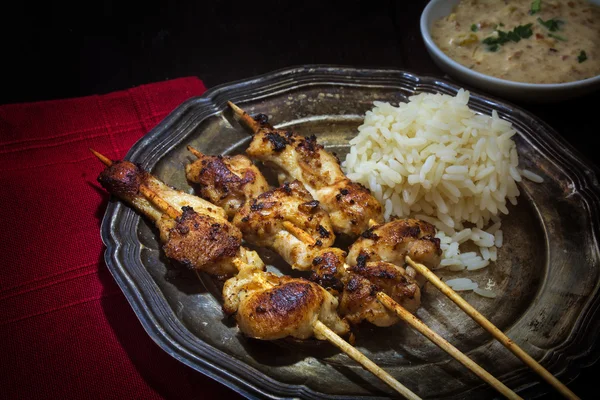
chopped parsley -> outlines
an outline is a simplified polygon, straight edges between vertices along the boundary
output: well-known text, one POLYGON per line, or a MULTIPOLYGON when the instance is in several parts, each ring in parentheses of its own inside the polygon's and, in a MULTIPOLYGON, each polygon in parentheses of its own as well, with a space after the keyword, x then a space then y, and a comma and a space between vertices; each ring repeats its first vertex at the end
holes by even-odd
POLYGON ((538 22, 552 32, 554 32, 560 30, 560 25, 564 24, 564 21, 556 19, 550 19, 546 21, 544 21, 540 18, 538 16, 537 20, 538 22))
POLYGON ((541 11, 541 0, 535 0, 531 3, 530 14, 531 15, 533 15, 541 11))
POLYGON ((476 24, 472 24, 470 28, 471 31, 473 32, 477 32, 478 30, 478 28, 476 24))
POLYGON ((533 33, 531 28, 532 24, 516 26, 512 31, 505 32, 497 29, 497 36, 495 37, 491 36, 481 41, 488 46, 487 50, 494 52, 498 50, 500 46, 510 41, 518 42, 522 39, 525 39, 531 37, 533 33))
POLYGON ((581 50, 578 56, 578 62, 581 63, 587 60, 587 56, 585 51, 583 50, 581 50))
POLYGON ((552 38, 556 39, 560 41, 567 41, 567 39, 562 36, 555 34, 549 33, 548 36, 552 38))

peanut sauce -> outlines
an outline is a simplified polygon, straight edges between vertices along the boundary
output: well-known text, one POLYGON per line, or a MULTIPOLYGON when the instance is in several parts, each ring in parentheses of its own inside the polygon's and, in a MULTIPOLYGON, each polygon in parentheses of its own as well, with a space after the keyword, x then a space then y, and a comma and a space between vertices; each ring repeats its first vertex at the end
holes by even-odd
POLYGON ((571 82, 600 75, 600 8, 584 0, 554 1, 510 0, 462 0, 449 15, 435 22, 431 30, 432 38, 438 47, 451 58, 470 69, 499 78, 513 81, 542 84, 571 82))

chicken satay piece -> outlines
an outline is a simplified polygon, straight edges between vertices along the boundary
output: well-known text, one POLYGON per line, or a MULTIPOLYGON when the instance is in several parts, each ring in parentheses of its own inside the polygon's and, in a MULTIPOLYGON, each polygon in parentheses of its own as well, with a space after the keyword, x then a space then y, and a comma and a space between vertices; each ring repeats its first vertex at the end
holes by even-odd
POLYGON ((237 275, 226 282, 223 289, 224 305, 224 311, 229 314, 234 314, 240 330, 247 336, 254 338, 266 340, 272 340, 288 337, 293 337, 299 339, 306 339, 313 336, 321 340, 326 339, 319 332, 315 332, 314 325, 316 321, 320 321, 336 333, 340 335, 345 334, 350 330, 347 322, 341 319, 337 313, 338 300, 320 286, 304 279, 277 275, 250 268, 243 268, 237 275))
POLYGON ((269 190, 269 186, 263 175, 247 156, 242 155, 230 156, 212 156, 206 155, 188 145, 188 150, 194 154, 198 159, 185 167, 187 179, 193 183, 199 196, 224 209, 231 219, 237 211, 246 200, 255 197, 269 190))
POLYGON ((182 207, 182 215, 174 219, 164 215, 156 225, 159 230, 164 252, 167 257, 180 263, 190 269, 203 271, 220 279, 224 279, 231 276, 238 271, 231 264, 232 258, 237 258, 242 238, 241 232, 233 225, 226 221, 218 221, 210 216, 196 213, 193 207, 182 207))
POLYGON ((202 271, 224 280, 238 271, 231 263, 231 258, 236 256, 241 245, 242 235, 238 229, 227 221, 222 210, 210 203, 191 195, 172 189, 137 165, 127 161, 113 161, 99 174, 98 181, 107 191, 123 200, 154 222, 159 231, 163 249, 168 257, 191 269, 202 271), (197 213, 193 207, 197 207, 202 213, 197 213))
POLYGON ((354 267, 350 267, 345 263, 346 253, 339 248, 322 249, 320 254, 313 261, 313 270, 310 279, 329 289, 333 293, 339 294, 339 313, 352 324, 357 324, 364 320, 368 321, 377 326, 386 327, 397 323, 399 319, 395 312, 384 306, 377 298, 377 293, 382 291, 386 293, 396 302, 411 312, 416 311, 420 304, 420 288, 416 281, 405 273, 404 269, 389 263, 381 262, 363 263, 354 267))
POLYGON ((326 212, 319 207, 319 202, 314 200, 310 194, 299 181, 285 183, 278 188, 270 190, 248 201, 239 209, 232 221, 241 231, 246 241, 254 245, 269 248, 279 253, 287 263, 297 270, 311 270, 315 249, 332 246, 335 238, 330 220, 326 212), (292 224, 296 228, 308 233, 312 244, 308 245, 295 237, 287 228, 288 224, 292 224))
POLYGON ((383 222, 382 206, 365 187, 348 179, 343 172, 338 159, 324 149, 322 145, 318 144, 315 136, 305 138, 292 131, 272 128, 265 115, 259 114, 253 119, 233 103, 229 103, 245 126, 253 132, 253 138, 246 152, 249 156, 275 168, 278 172, 280 182, 298 179, 329 214, 336 233, 341 233, 355 237, 369 228, 369 219, 379 223, 383 222))
MULTIPOLYGON (((434 226, 424 221, 413 219, 398 219, 382 225, 376 225, 367 230, 350 246, 346 262, 352 267, 365 262, 385 261, 397 265, 404 265, 406 256, 433 269, 438 268, 441 260, 442 251, 440 247, 440 240, 435 237, 436 231, 434 226)), ((417 273, 412 267, 408 266, 405 271, 413 278, 417 278, 417 273)), ((419 283, 424 283, 423 277, 418 276, 419 283)))

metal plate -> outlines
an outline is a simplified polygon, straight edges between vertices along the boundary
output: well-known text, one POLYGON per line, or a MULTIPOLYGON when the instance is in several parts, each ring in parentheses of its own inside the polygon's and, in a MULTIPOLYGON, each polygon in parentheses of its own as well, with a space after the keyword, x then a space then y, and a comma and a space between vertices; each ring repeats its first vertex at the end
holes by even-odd
MULTIPOLYGON (((505 244, 500 250, 498 263, 467 276, 483 285, 492 277, 500 296, 489 300, 467 292, 464 297, 546 368, 566 382, 575 376, 579 368, 598 359, 599 351, 595 337, 598 333, 599 281, 598 217, 599 199, 598 171, 585 163, 549 126, 514 106, 472 93, 470 106, 478 112, 490 114, 495 108, 501 117, 513 123, 522 166, 544 177, 544 184, 522 181, 519 202, 503 220, 505 244)), ((390 389, 327 343, 283 341, 263 342, 242 337, 234 323, 223 315, 218 290, 207 278, 202 287, 195 276, 171 267, 160 252, 157 231, 129 208, 112 199, 102 224, 106 263, 150 336, 173 357, 250 397, 359 398, 392 396, 390 389)), ((266 113, 274 124, 293 128, 304 134, 315 134, 326 147, 343 157, 365 111, 371 108, 374 100, 400 103, 416 92, 455 94, 459 87, 443 81, 395 70, 371 70, 321 66, 311 66, 282 70, 250 80, 220 86, 184 103, 128 151, 127 159, 141 164, 173 187, 192 192, 184 176, 184 166, 192 159, 185 146, 190 144, 209 154, 242 153, 250 140, 225 105, 231 99, 251 113, 266 113)), ((420 396, 436 398, 494 398, 497 393, 420 335, 401 324, 385 329, 364 325, 357 330, 357 347, 420 396)), ((551 390, 453 304, 434 289, 426 286, 418 317, 522 396, 533 397, 551 390)), ((290 270, 272 253, 261 251, 265 260, 286 272, 290 270)))

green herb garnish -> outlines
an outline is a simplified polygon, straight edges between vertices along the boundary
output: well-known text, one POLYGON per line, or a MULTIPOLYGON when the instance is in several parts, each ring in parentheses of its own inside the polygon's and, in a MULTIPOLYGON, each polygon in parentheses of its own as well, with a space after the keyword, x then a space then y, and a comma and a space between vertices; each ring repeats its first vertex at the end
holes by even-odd
POLYGON ((540 18, 538 16, 537 21, 545 27, 552 32, 558 31, 560 29, 560 25, 564 24, 564 21, 556 19, 550 19, 546 21, 544 21, 540 18))
POLYGON ((476 24, 472 24, 470 28, 472 32, 477 32, 478 30, 478 28, 476 24))
MULTIPOLYGON (((532 25, 531 23, 526 25, 521 25, 514 28, 512 32, 512 36, 519 37, 525 39, 530 37, 533 33, 531 29, 532 25)), ((511 40, 517 42, 521 39, 516 39, 512 37, 511 36, 511 40)), ((511 33, 509 30, 508 34, 511 35, 511 33)))
POLYGON ((531 4, 530 15, 534 15, 536 13, 541 11, 541 0, 534 0, 531 4))
POLYGON ((554 38, 561 41, 567 41, 567 39, 559 35, 554 34, 550 33, 548 35, 549 37, 554 38))
POLYGON ((587 56, 585 51, 583 50, 581 50, 580 54, 578 56, 578 62, 581 63, 587 60, 587 56))
POLYGON ((503 45, 509 41, 518 42, 522 39, 529 38, 533 33, 531 28, 532 24, 516 26, 512 31, 505 32, 497 29, 497 37, 488 37, 481 42, 488 46, 488 50, 494 52, 498 50, 499 46, 503 45))

